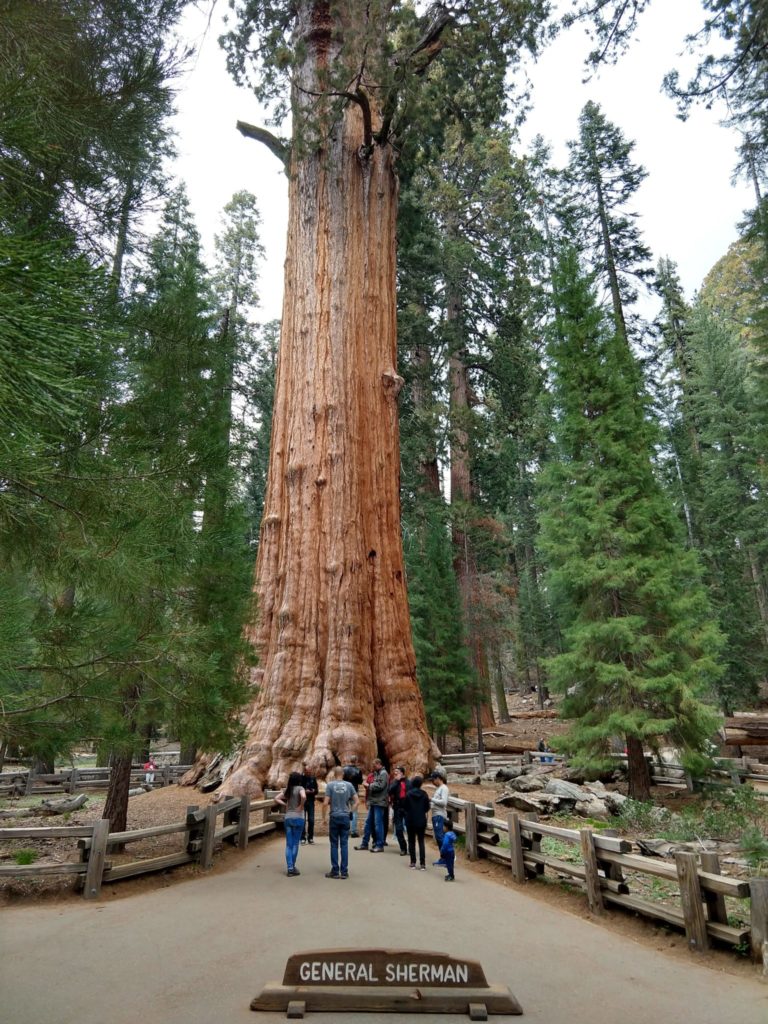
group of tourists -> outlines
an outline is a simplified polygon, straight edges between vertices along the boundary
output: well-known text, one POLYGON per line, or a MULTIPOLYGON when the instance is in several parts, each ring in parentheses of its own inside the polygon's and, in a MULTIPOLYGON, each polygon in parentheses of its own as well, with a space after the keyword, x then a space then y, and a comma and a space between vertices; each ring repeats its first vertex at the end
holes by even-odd
MULTIPOLYGON (((426 870, 425 834, 429 817, 440 856, 432 865, 446 868, 445 881, 454 881, 456 835, 448 810, 449 792, 444 771, 438 767, 427 779, 436 786, 431 799, 423 788, 424 779, 420 774, 408 779, 404 765, 395 766, 390 776, 379 757, 375 759, 365 780, 354 756, 345 767, 337 766, 328 774, 323 799, 323 816, 328 818, 331 869, 326 874, 326 878, 343 879, 349 878, 349 838, 360 838, 359 851, 382 852, 387 844, 391 816, 400 856, 408 856, 411 870, 426 870), (362 838, 358 833, 359 811, 359 787, 364 787, 365 818, 362 838)), ((285 809, 285 827, 287 875, 291 877, 300 875, 296 863, 301 842, 314 843, 315 799, 320 794, 317 780, 304 762, 302 772, 291 772, 285 789, 275 798, 285 809)))

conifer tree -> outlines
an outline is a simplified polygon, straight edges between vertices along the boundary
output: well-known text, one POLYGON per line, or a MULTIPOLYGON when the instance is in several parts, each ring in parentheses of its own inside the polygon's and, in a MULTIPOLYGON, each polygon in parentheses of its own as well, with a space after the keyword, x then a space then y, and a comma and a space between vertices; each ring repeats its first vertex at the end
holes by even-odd
MULTIPOLYGON (((23 641, 5 647, 0 683, 4 697, 3 728, 24 744, 27 753, 56 755, 76 739, 99 736, 99 713, 115 696, 103 680, 137 657, 123 615, 115 615, 113 600, 147 565, 127 558, 124 528, 147 495, 129 467, 114 462, 109 449, 116 429, 113 411, 126 394, 121 362, 126 326, 104 272, 129 167, 134 167, 136 192, 145 188, 163 139, 163 119, 171 107, 168 80, 176 64, 164 37, 183 5, 172 0, 147 0, 130 8, 104 0, 90 2, 7 5, 0 31, 0 87, 4 115, 0 128, 0 223, 3 239, 0 327, 0 378, 14 389, 0 401, 3 441, 0 453, 0 561, 4 578, 3 632, 23 641)), ((149 550, 147 531, 133 554, 149 550)))
POLYGON ((570 190, 563 216, 573 243, 583 248, 599 281, 608 291, 617 331, 628 345, 632 332, 631 307, 637 297, 637 282, 648 283, 653 275, 649 250, 642 240, 636 221, 637 214, 631 210, 629 204, 647 174, 644 169, 631 160, 634 142, 627 141, 620 129, 609 121, 596 103, 588 102, 580 114, 578 139, 569 143, 570 159, 566 177, 570 190))
POLYGON ((444 749, 447 735, 453 732, 464 733, 471 720, 472 679, 467 650, 462 633, 463 616, 456 578, 453 571, 450 537, 446 522, 445 509, 441 501, 436 509, 428 510, 418 530, 406 531, 404 544, 409 586, 409 600, 417 664, 417 676, 424 703, 430 733, 440 748, 444 749))
POLYGON ((550 583, 563 625, 563 652, 550 660, 551 683, 565 695, 561 713, 574 720, 563 746, 583 763, 608 765, 612 739, 620 736, 628 752, 630 796, 648 800, 650 779, 644 751, 667 741, 679 747, 685 756, 702 750, 717 724, 717 714, 704 702, 719 674, 718 653, 721 641, 712 617, 695 553, 683 547, 672 508, 654 476, 651 461, 654 438, 641 400, 637 368, 619 332, 609 331, 573 252, 563 256, 555 282, 560 313, 550 348, 554 390, 557 457, 543 470, 540 497, 543 548, 548 559, 550 583))
POLYGON ((696 486, 692 493, 701 553, 708 570, 713 608, 717 611, 726 643, 722 656, 726 671, 717 686, 724 711, 729 712, 753 701, 768 667, 768 602, 765 563, 765 519, 753 399, 747 368, 747 355, 737 338, 700 306, 690 319, 690 373, 686 398, 697 426, 696 486))

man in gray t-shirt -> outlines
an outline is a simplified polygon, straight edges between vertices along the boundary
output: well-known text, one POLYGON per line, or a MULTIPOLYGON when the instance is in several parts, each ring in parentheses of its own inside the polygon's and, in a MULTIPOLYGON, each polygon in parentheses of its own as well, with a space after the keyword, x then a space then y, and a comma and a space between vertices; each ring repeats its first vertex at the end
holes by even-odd
POLYGON ((326 877, 344 879, 348 877, 348 847, 350 828, 350 814, 357 806, 358 798, 354 785, 344 780, 342 767, 335 767, 329 775, 329 780, 326 785, 324 804, 326 808, 330 808, 329 823, 330 852, 331 856, 331 871, 326 873, 326 877))

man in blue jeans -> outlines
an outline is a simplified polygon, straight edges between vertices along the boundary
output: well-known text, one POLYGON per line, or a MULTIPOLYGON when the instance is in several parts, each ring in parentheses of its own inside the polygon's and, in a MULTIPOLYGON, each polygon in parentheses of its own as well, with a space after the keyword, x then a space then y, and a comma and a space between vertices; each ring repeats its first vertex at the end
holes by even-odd
POLYGON ((371 780, 367 790, 367 800, 368 810, 363 837, 360 845, 354 849, 363 850, 368 849, 368 841, 372 841, 371 852, 381 852, 384 844, 385 830, 385 817, 388 813, 389 801, 388 787, 389 783, 389 777, 380 759, 375 758, 372 765, 371 780))
POLYGON ((343 771, 341 767, 335 767, 331 773, 331 778, 326 785, 324 807, 330 809, 329 827, 331 870, 324 877, 338 879, 348 879, 348 845, 350 830, 350 814, 357 808, 358 798, 355 788, 348 782, 343 780, 343 771))

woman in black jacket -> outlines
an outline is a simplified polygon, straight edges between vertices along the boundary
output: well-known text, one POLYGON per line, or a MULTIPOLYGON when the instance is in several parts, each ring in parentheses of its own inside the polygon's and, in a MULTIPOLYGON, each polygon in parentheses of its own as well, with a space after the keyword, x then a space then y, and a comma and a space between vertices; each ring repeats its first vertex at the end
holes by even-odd
POLYGON ((404 798, 403 802, 408 840, 408 850, 410 857, 410 867, 416 870, 416 839, 419 845, 419 870, 425 870, 425 833, 430 807, 430 800, 427 794, 422 789, 423 778, 417 774, 411 781, 410 788, 404 798))

